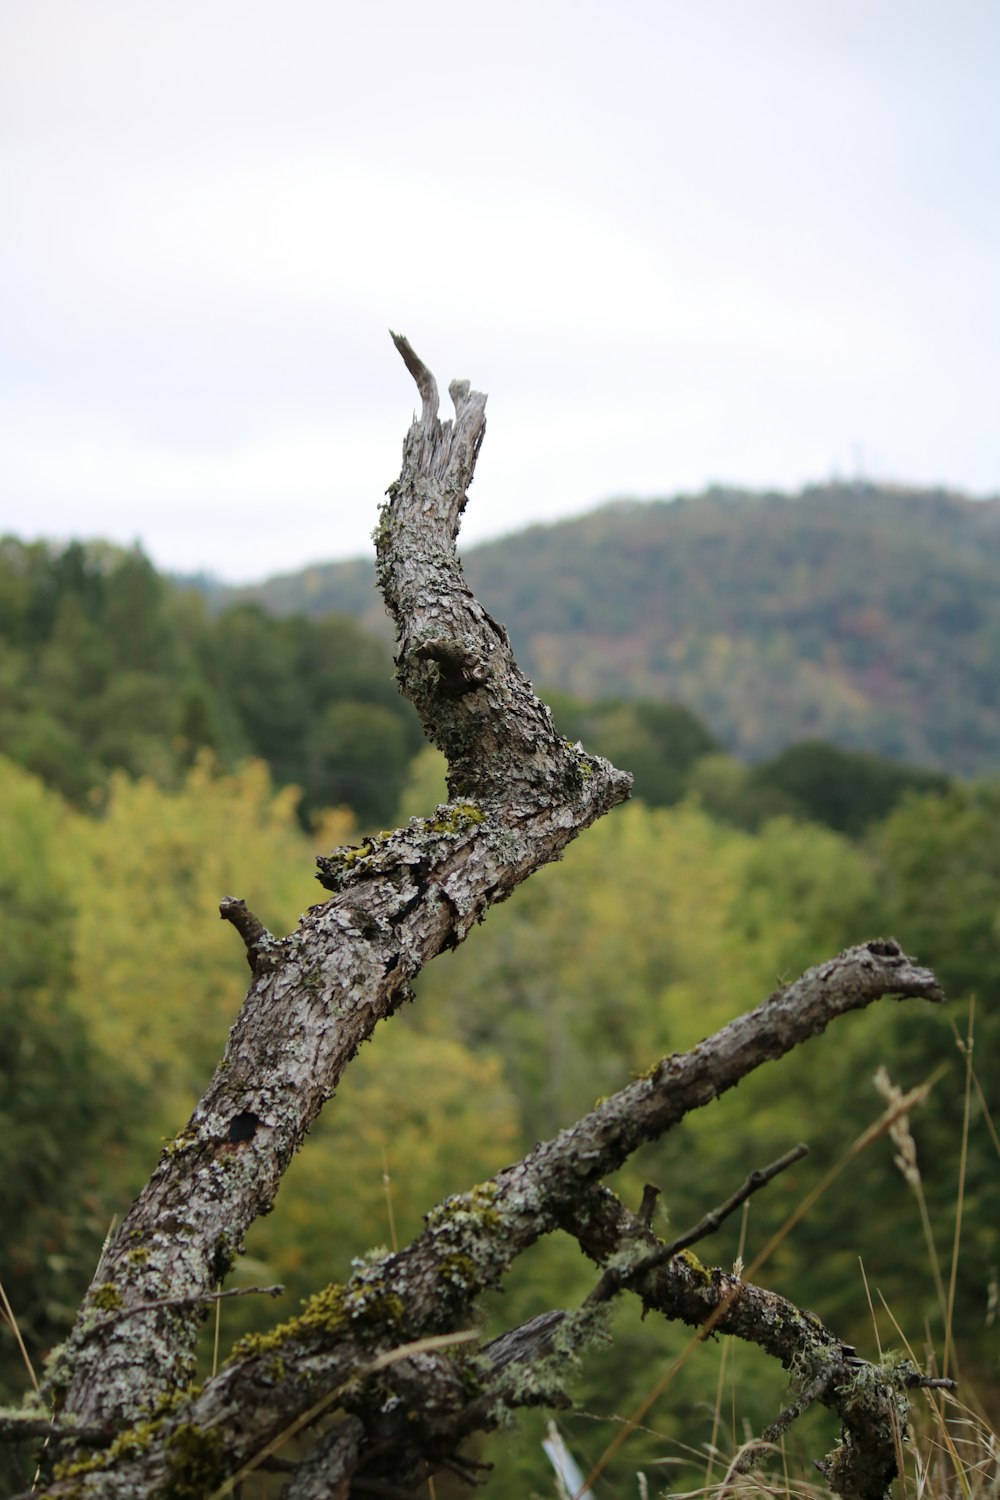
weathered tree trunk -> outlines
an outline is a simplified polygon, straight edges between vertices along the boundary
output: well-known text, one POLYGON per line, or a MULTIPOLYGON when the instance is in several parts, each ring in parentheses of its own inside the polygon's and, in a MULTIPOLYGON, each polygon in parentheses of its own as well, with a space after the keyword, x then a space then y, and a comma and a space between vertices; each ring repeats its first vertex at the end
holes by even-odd
POLYGON ((454 423, 439 421, 436 383, 403 338, 395 341, 423 399, 377 532, 378 579, 396 627, 398 681, 448 761, 450 803, 396 831, 319 859, 321 882, 331 894, 285 939, 269 935, 242 903, 227 897, 220 910, 244 938, 253 978, 216 1075, 187 1125, 164 1152, 153 1176, 106 1248, 73 1332, 48 1371, 45 1412, 27 1410, 0 1432, 46 1431, 38 1494, 80 1497, 220 1496, 323 1415, 342 1412, 284 1484, 286 1500, 366 1492, 381 1484, 405 1494, 443 1464, 461 1467, 465 1437, 495 1424, 499 1410, 560 1397, 558 1371, 564 1353, 593 1335, 603 1302, 627 1289, 674 1320, 718 1327, 760 1344, 784 1364, 815 1372, 808 1396, 840 1412, 845 1438, 828 1465, 830 1484, 846 1499, 881 1500, 896 1470, 894 1429, 916 1370, 875 1371, 819 1324, 769 1293, 716 1270, 706 1275, 600 1185, 636 1149, 767 1061, 884 994, 941 999, 934 975, 913 965, 892 941, 869 942, 812 971, 687 1054, 668 1058, 492 1180, 433 1208, 418 1239, 319 1293, 298 1318, 238 1345, 218 1374, 199 1388, 191 1385, 202 1309, 237 1257, 249 1224, 271 1208, 282 1173, 363 1040, 407 998, 412 977, 436 954, 461 942, 489 908, 629 793, 630 777, 557 735, 551 717, 515 664, 507 636, 466 587, 454 544, 485 425, 485 396, 453 383, 454 423), (477 1363, 455 1356, 482 1290, 499 1285, 517 1255, 555 1227, 570 1232, 606 1275, 585 1307, 553 1311, 479 1349, 477 1363))

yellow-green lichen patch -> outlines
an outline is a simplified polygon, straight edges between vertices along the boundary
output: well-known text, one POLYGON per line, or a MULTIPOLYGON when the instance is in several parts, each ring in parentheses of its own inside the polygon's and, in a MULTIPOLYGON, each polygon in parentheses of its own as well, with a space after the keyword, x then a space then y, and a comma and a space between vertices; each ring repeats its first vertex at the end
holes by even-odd
POLYGON ((318 857, 319 879, 330 890, 341 890, 347 885, 351 876, 373 876, 385 873, 393 868, 399 861, 399 855, 394 846, 395 835, 384 836, 370 837, 357 846, 339 846, 328 855, 318 857))
POLYGON ((167 1436, 165 1445, 169 1461, 169 1480, 165 1493, 169 1500, 202 1500, 215 1489, 226 1476, 224 1437, 218 1430, 202 1428, 192 1423, 183 1423, 167 1436))
POLYGON ((108 1452, 85 1459, 60 1462, 56 1463, 53 1468, 53 1478, 57 1481, 63 1481, 90 1473, 107 1467, 108 1461, 108 1452))
POLYGON ((250 1359, 279 1350, 290 1341, 314 1331, 334 1332, 347 1322, 346 1301, 346 1288, 338 1284, 331 1284, 310 1298, 301 1314, 264 1333, 243 1335, 234 1346, 228 1362, 250 1359))
POLYGON ((379 1262, 360 1270, 347 1285, 332 1284, 317 1293, 305 1303, 302 1313, 265 1333, 244 1335, 233 1347, 229 1363, 270 1355, 268 1372, 275 1380, 283 1377, 282 1350, 296 1340, 318 1336, 324 1338, 342 1331, 349 1326, 358 1331, 369 1329, 378 1337, 390 1330, 397 1330, 405 1315, 405 1305, 400 1295, 385 1283, 383 1263, 379 1262))
POLYGON ((160 1393, 148 1408, 148 1416, 151 1420, 163 1417, 175 1411, 186 1402, 193 1400, 200 1394, 202 1387, 200 1383, 192 1382, 186 1386, 180 1387, 172 1391, 160 1393))
POLYGON ((475 1292, 478 1288, 477 1267, 472 1257, 459 1251, 444 1254, 438 1262, 437 1268, 441 1281, 450 1287, 467 1292, 475 1292))
POLYGON ((495 1206, 497 1191, 495 1182, 486 1181, 465 1194, 453 1196, 431 1210, 426 1217, 428 1229, 434 1239, 435 1269, 442 1287, 457 1295, 461 1302, 469 1303, 486 1287, 496 1284, 507 1258, 506 1239, 502 1232, 504 1220, 495 1206))
POLYGON ((183 1131, 165 1145, 163 1155, 171 1159, 181 1154, 195 1144, 198 1136, 193 1132, 183 1131))
POLYGON ((699 1277, 707 1280, 710 1279, 710 1273, 695 1253, 688 1247, 677 1252, 676 1258, 684 1261, 699 1277))
POLYGON ((120 1433, 104 1451, 88 1458, 56 1465, 53 1472, 56 1479, 65 1479, 111 1467, 118 1460, 136 1458, 149 1446, 156 1434, 164 1424, 164 1418, 144 1420, 120 1433))
POLYGON ((108 1449, 105 1456, 108 1467, 121 1458, 129 1459, 138 1457, 151 1443, 164 1424, 164 1417, 138 1423, 118 1435, 108 1449))
POLYGON ((387 1288, 383 1281, 367 1280, 358 1285, 352 1280, 345 1303, 345 1312, 352 1322, 375 1325, 383 1328, 392 1325, 396 1325, 403 1319, 405 1307, 399 1294, 387 1288))
POLYGON ((503 1226, 501 1216, 494 1206, 497 1190, 495 1182, 490 1180, 475 1186, 469 1193, 449 1197, 426 1214, 426 1224, 433 1230, 448 1226, 458 1227, 463 1223, 471 1227, 473 1223, 488 1229, 499 1229, 503 1226))
POLYGON ((371 856, 376 851, 376 842, 371 840, 367 840, 358 846, 347 846, 333 852, 339 857, 339 862, 348 867, 371 856))
POLYGON ((122 1294, 112 1282, 105 1282, 93 1289, 90 1294, 89 1299, 91 1305, 108 1312, 118 1310, 122 1305, 122 1294))
POLYGON ((390 515, 388 505, 383 507, 379 522, 372 534, 372 540, 377 549, 386 547, 392 539, 394 533, 397 529, 397 525, 390 515))
POLYGON ((430 830, 439 834, 454 834, 467 830, 484 822, 486 814, 474 802, 464 801, 440 806, 437 811, 437 816, 430 823, 430 830))

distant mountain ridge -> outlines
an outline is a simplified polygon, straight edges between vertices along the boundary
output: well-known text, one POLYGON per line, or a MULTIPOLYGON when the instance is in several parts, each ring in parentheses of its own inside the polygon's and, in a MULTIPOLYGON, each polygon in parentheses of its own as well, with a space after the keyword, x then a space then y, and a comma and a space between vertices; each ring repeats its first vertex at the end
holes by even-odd
MULTIPOLYGON (((689 706, 735 753, 754 761, 808 737, 965 775, 1000 769, 1000 497, 977 501, 946 492, 857 484, 815 486, 795 495, 717 489, 668 501, 614 502, 577 519, 536 526, 463 553, 469 585, 510 631, 520 663, 537 684, 585 698, 630 697, 671 700, 689 706)), ((388 632, 370 561, 318 565, 250 588, 221 590, 219 601, 252 600, 273 613, 348 614, 379 634, 388 632)))

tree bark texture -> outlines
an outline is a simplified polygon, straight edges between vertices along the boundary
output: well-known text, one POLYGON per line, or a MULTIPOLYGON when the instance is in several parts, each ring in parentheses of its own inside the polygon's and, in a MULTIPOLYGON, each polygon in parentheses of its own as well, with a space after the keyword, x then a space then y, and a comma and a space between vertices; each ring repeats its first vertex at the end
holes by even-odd
MULTIPOLYGON (((49 1367, 45 1394, 50 1424, 36 1494, 65 1497, 220 1497, 257 1466, 277 1460, 288 1435, 324 1426, 307 1459, 286 1471, 285 1500, 411 1491, 442 1465, 473 1475, 460 1451, 465 1439, 521 1405, 566 1403, 560 1373, 566 1354, 595 1335, 608 1297, 628 1290, 671 1319, 718 1327, 759 1344, 791 1370, 810 1372, 812 1397, 835 1408, 845 1439, 828 1464, 829 1483, 848 1500, 881 1500, 897 1467, 892 1423, 905 1418, 905 1386, 921 1377, 874 1369, 790 1303, 663 1248, 643 1217, 632 1215, 601 1185, 638 1147, 843 1015, 885 995, 939 1000, 937 981, 888 939, 860 945, 808 973, 685 1054, 668 1057, 496 1177, 430 1210, 426 1229, 408 1247, 360 1266, 348 1282, 318 1292, 301 1316, 237 1345, 219 1373, 199 1388, 191 1383, 202 1307, 227 1274, 255 1217, 270 1210, 283 1173, 362 1042, 405 1001, 422 965, 463 940, 490 907, 629 794, 630 776, 564 740, 514 661, 508 637, 467 588, 454 545, 485 426, 485 397, 461 381, 450 386, 455 420, 439 420, 436 382, 404 339, 393 336, 422 399, 376 534, 379 585, 396 626, 398 682, 448 761, 449 803, 404 827, 319 858, 319 878, 328 894, 286 938, 271 936, 241 902, 227 897, 220 910, 244 940, 253 978, 214 1079, 104 1252, 72 1334, 49 1367), (571 1233, 599 1267, 626 1267, 595 1301, 575 1310, 556 1309, 486 1345, 447 1342, 474 1326, 477 1297, 501 1282, 515 1257, 556 1227, 571 1233)), ((37 1407, 24 1413, 23 1431, 41 1418, 37 1407)))

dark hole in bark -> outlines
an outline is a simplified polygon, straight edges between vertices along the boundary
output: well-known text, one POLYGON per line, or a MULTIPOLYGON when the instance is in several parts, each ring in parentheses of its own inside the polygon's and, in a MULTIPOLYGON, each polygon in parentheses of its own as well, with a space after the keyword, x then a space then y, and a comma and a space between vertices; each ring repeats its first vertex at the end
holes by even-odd
POLYGON ((243 1111, 233 1117, 230 1123, 228 1138, 231 1143, 239 1143, 251 1140, 255 1134, 259 1119, 252 1111, 243 1111))

